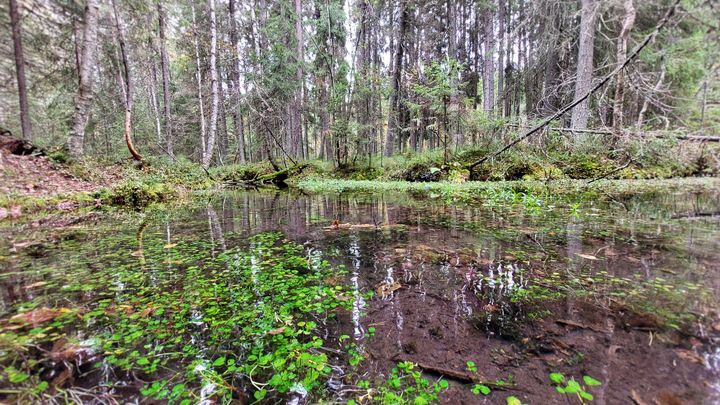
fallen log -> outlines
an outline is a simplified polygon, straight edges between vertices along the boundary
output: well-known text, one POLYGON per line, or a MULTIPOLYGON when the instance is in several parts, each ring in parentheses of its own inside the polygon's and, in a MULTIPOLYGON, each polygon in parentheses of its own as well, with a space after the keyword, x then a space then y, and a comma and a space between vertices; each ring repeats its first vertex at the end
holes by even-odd
POLYGON ((10 131, 4 128, 0 128, 0 150, 1 150, 9 154, 25 156, 33 154, 40 155, 44 155, 44 151, 36 146, 25 140, 16 138, 13 135, 10 131))
POLYGON ((307 166, 307 164, 299 164, 267 174, 258 176, 251 179, 235 181, 230 183, 233 185, 243 187, 255 187, 272 184, 281 186, 286 184, 285 181, 291 177, 300 174, 307 166))
POLYGON ((399 354, 392 358, 394 360, 412 363, 425 372, 439 375, 456 381, 462 383, 475 383, 484 385, 499 390, 505 390, 509 389, 514 390, 518 390, 515 386, 508 383, 490 382, 483 380, 479 374, 466 371, 454 370, 411 360, 410 360, 399 354))

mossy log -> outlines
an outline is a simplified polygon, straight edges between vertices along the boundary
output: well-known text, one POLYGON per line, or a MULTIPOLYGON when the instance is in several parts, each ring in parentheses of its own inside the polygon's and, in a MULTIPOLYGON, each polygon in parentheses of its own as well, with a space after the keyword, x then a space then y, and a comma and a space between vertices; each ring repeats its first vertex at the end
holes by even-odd
POLYGON ((252 179, 246 180, 242 183, 246 186, 255 186, 271 184, 280 185, 284 185, 286 180, 291 177, 300 174, 307 166, 307 164, 298 164, 274 172, 269 174, 262 175, 252 179))

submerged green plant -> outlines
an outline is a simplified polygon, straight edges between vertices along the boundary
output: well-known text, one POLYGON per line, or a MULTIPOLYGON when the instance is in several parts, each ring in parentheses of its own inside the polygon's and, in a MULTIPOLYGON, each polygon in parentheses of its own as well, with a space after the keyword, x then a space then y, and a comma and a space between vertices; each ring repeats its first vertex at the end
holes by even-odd
POLYGON ((595 386, 599 386, 603 383, 587 375, 583 375, 583 381, 586 387, 576 381, 572 377, 568 380, 566 380, 565 376, 560 373, 554 372, 549 374, 550 381, 555 384, 556 391, 559 393, 564 394, 576 395, 581 402, 589 401, 593 401, 594 399, 593 395, 587 392, 587 387, 595 386))
MULTIPOLYGON (((421 405, 435 403, 438 399, 439 393, 448 388, 449 384, 446 380, 441 379, 431 383, 429 380, 423 377, 421 372, 414 363, 408 362, 399 362, 396 367, 392 369, 387 380, 380 384, 376 388, 372 388, 369 382, 365 380, 359 382, 357 386, 368 391, 365 394, 356 396, 359 402, 362 398, 368 398, 374 403, 390 405, 410 404, 421 405)), ((347 404, 354 404, 357 402, 353 398, 347 404)))
MULTIPOLYGON (((156 400, 182 402, 199 402, 199 387, 212 386, 212 397, 228 400, 238 391, 238 382, 250 389, 256 399, 295 391, 312 394, 322 387, 331 370, 327 355, 319 350, 324 344, 321 331, 326 320, 335 316, 337 308, 350 308, 352 300, 342 285, 329 285, 325 280, 342 273, 343 269, 332 269, 326 260, 309 260, 303 246, 282 239, 281 233, 261 233, 248 239, 248 248, 229 249, 211 257, 206 242, 200 241, 161 245, 146 242, 143 250, 125 267, 118 260, 113 271, 97 271, 87 279, 76 280, 65 286, 64 293, 99 294, 80 318, 73 310, 51 312, 55 319, 43 327, 17 330, 10 341, 21 342, 17 354, 33 346, 48 347, 60 340, 77 341, 75 335, 93 334, 93 350, 98 352, 97 367, 102 362, 117 370, 140 375, 147 383, 141 390, 142 395, 156 400), (168 369, 180 370, 173 374, 159 371, 168 369), (181 271, 168 263, 181 263, 181 271)), ((29 384, 29 388, 37 386, 45 372, 42 358, 28 361, 22 356, 3 351, 0 355, 5 375, 16 385, 29 384)), ((29 302, 25 310, 35 306, 29 302)))

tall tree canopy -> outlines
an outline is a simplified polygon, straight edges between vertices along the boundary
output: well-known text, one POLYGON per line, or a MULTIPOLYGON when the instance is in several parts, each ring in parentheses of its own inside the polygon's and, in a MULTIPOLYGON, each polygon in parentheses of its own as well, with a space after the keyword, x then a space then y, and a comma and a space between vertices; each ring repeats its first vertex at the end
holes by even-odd
MULTIPOLYGON (((614 69, 651 32, 673 2, 666 0, 584 0, 572 1, 532 0, 439 1, 419 0, 292 0, 131 1, 114 3, 103 1, 15 1, 1 2, 0 23, 9 39, 0 45, 0 126, 29 136, 32 123, 35 142, 45 145, 67 145, 72 155, 126 156, 131 133, 136 153, 194 160, 205 166, 269 160, 277 168, 304 159, 327 159, 338 165, 381 158, 386 155, 439 148, 451 151, 492 141, 508 130, 550 115, 592 88, 599 79, 614 69)), ((636 59, 593 95, 559 118, 556 125, 578 129, 611 129, 615 132, 681 128, 715 133, 720 128, 718 23, 720 10, 709 2, 683 1, 672 19, 636 59)))

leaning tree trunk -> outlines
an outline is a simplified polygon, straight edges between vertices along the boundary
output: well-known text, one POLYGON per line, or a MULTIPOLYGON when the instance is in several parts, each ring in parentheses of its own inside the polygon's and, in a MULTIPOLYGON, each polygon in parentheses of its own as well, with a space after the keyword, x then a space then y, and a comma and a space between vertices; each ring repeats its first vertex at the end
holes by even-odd
POLYGON ((125 118, 124 123, 124 138, 129 151, 132 157, 138 162, 142 163, 143 159, 134 146, 132 140, 132 125, 133 87, 132 76, 130 72, 129 62, 125 43, 124 30, 121 24, 116 5, 114 0, 112 4, 115 20, 116 33, 120 51, 120 61, 121 67, 120 82, 122 89, 122 93, 124 97, 125 118))
POLYGON ((202 164, 205 169, 209 168, 212 159, 214 148, 217 128, 218 106, 219 101, 218 92, 218 77, 216 56, 217 50, 217 32, 215 12, 215 0, 208 0, 208 9, 210 17, 210 34, 211 38, 210 55, 211 96, 211 104, 210 123, 206 149, 202 160, 202 164))
POLYGON ((14 53, 16 69, 19 101, 21 125, 23 139, 32 140, 32 133, 29 115, 27 88, 25 74, 25 62, 21 36, 20 17, 16 0, 9 0, 9 6, 12 36, 14 48, 14 53))
MULTIPOLYGON (((576 100, 586 94, 592 88, 594 48, 594 38, 599 5, 598 0, 581 0, 581 16, 579 44, 575 90, 574 96, 576 100)), ((572 109, 571 126, 574 129, 586 129, 589 117, 589 99, 586 98, 572 109)))
POLYGON ((75 98, 75 109, 73 114, 70 132, 68 140, 68 149, 70 154, 75 158, 79 158, 84 153, 84 145, 85 131, 93 98, 93 92, 92 88, 93 80, 93 70, 95 65, 97 42, 97 28, 98 0, 88 0, 85 10, 85 23, 83 31, 83 42, 78 72, 79 82, 78 91, 75 98))
POLYGON ((165 137, 166 151, 169 156, 174 157, 172 133, 171 107, 170 100, 170 85, 169 62, 166 48, 165 29, 165 16, 161 1, 158 1, 157 5, 159 25, 160 51, 163 88, 163 97, 165 133, 165 137))
MULTIPOLYGON (((616 60, 618 64, 622 63, 626 59, 628 38, 636 17, 636 10, 632 0, 624 0, 624 6, 625 16, 622 28, 618 40, 616 60)), ((616 76, 616 82, 614 103, 613 110, 613 132, 618 134, 622 131, 623 117, 624 76, 624 73, 621 69, 616 76)))

